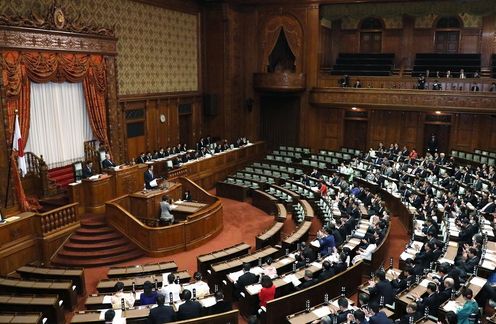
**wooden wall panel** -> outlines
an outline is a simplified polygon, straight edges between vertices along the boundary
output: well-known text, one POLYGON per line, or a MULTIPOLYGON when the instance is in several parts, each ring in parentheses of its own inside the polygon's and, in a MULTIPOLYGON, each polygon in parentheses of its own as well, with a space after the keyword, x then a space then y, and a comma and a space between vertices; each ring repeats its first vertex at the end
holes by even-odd
POLYGON ((315 110, 317 116, 316 121, 315 128, 319 130, 317 137, 314 143, 320 141, 320 143, 315 146, 319 148, 330 149, 339 149, 342 145, 343 137, 344 113, 344 109, 339 109, 315 108, 311 108, 315 110))
POLYGON ((462 41, 460 45, 460 52, 465 53, 480 53, 480 49, 481 31, 480 29, 475 29, 472 28, 468 29, 464 29, 461 34, 463 35, 461 37, 462 41))

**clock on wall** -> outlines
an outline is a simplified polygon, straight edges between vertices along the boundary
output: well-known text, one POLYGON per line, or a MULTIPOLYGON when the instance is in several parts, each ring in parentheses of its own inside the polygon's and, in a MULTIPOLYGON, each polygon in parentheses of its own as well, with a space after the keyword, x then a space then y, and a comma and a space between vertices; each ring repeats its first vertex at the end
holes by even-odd
POLYGON ((166 121, 166 116, 164 114, 160 114, 160 121, 161 123, 165 123, 166 121))

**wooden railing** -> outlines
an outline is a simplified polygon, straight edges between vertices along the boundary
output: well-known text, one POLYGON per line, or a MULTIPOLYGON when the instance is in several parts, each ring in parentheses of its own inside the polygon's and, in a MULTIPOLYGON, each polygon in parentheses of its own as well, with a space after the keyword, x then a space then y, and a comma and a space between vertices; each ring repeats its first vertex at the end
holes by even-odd
POLYGON ((149 256, 158 257, 194 248, 209 240, 219 233, 223 227, 223 209, 220 200, 216 197, 209 194, 187 178, 178 178, 184 189, 190 190, 195 200, 208 204, 208 206, 193 214, 188 216, 186 221, 181 222, 169 226, 157 227, 152 227, 145 224, 138 218, 138 215, 134 215, 129 212, 129 207, 130 201, 128 195, 117 198, 106 203, 106 214, 109 224, 115 228, 143 250, 149 256))
POLYGON ((22 178, 23 184, 27 195, 34 195, 40 197, 40 198, 50 196, 57 193, 57 189, 50 181, 48 177, 48 167, 43 158, 43 156, 38 157, 38 156, 31 152, 25 152, 25 158, 26 162, 27 172, 26 176, 22 178))
POLYGON ((55 231, 57 231, 66 227, 74 225, 79 224, 80 220, 78 209, 78 203, 73 203, 50 211, 45 213, 35 214, 39 219, 39 227, 41 236, 45 236, 55 231))

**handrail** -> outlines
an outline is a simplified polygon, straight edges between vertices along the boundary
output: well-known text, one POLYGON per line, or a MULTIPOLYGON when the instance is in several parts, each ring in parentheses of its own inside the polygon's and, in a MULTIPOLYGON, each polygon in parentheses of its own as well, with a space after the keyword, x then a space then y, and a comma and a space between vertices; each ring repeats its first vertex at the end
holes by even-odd
POLYGON ((40 220, 40 224, 41 236, 46 236, 51 233, 65 227, 79 223, 80 220, 78 207, 79 203, 72 203, 49 211, 44 213, 38 213, 34 215, 40 220))

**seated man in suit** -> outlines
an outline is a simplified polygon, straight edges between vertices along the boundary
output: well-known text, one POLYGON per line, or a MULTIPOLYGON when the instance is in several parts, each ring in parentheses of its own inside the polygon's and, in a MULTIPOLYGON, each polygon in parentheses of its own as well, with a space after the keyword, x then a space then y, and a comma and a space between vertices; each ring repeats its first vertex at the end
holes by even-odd
POLYGON ((188 289, 184 289, 182 293, 182 298, 185 302, 179 306, 177 317, 178 320, 185 320, 195 318, 201 316, 202 306, 199 302, 195 300, 191 300, 192 294, 188 289))
POLYGON ((385 273, 382 269, 375 272, 375 277, 378 283, 372 284, 373 286, 369 288, 370 298, 371 304, 373 303, 380 304, 381 297, 385 298, 384 299, 384 304, 392 304, 394 300, 392 284, 386 279, 385 273))
POLYGON ((91 161, 87 161, 85 165, 83 167, 82 171, 82 175, 83 179, 89 178, 89 177, 93 176, 92 163, 91 161))
POLYGON ((342 323, 347 321, 348 315, 353 313, 353 309, 349 308, 349 304, 347 299, 344 297, 340 297, 337 302, 339 308, 336 314, 337 320, 337 324, 342 323))
POLYGON ((235 297, 239 299, 241 296, 241 292, 243 292, 244 287, 258 282, 258 276, 250 272, 251 266, 249 263, 245 263, 244 265, 243 263, 243 272, 244 272, 238 279, 234 285, 234 293, 235 297))
POLYGON ((204 315, 213 315, 222 313, 230 311, 233 307, 231 302, 229 301, 225 301, 224 299, 224 295, 221 291, 217 291, 215 294, 216 303, 213 305, 209 307, 203 308, 203 311, 204 315))
POLYGON ((304 277, 302 283, 296 287, 297 290, 301 290, 309 287, 315 284, 316 282, 317 281, 313 278, 313 274, 310 270, 306 269, 304 273, 304 277))
POLYGON ((429 282, 427 286, 427 291, 426 289, 427 296, 422 298, 418 295, 414 295, 416 298, 417 308, 421 314, 425 314, 426 307, 428 309, 429 315, 433 316, 438 317, 438 309, 440 305, 439 302, 439 295, 437 291, 437 285, 433 282, 429 282))
POLYGON ((139 154, 141 155, 137 157, 139 158, 136 158, 135 162, 138 164, 142 164, 146 162, 147 162, 147 157, 144 152, 142 152, 139 154))
POLYGON ((188 201, 192 201, 192 196, 189 190, 186 190, 183 195, 183 199, 181 200, 188 201))
POLYGON ((171 306, 165 306, 165 296, 161 294, 157 294, 157 307, 151 309, 147 321, 148 324, 160 324, 165 323, 172 322, 176 321, 176 314, 174 310, 171 306))
POLYGON ((332 277, 336 274, 335 269, 332 268, 330 262, 326 260, 322 264, 323 271, 320 273, 318 277, 318 281, 323 281, 332 277))
POLYGON ((105 158, 102 162, 102 168, 105 169, 109 169, 117 166, 116 165, 110 158, 110 156, 107 152, 107 154, 105 154, 105 158))
POLYGON ((402 324, 407 324, 414 323, 423 316, 418 312, 417 311, 417 304, 415 303, 409 303, 406 307, 406 314, 404 315, 400 318, 395 321, 395 323, 402 324))
POLYGON ((153 166, 151 163, 148 167, 147 171, 145 171, 144 176, 145 188, 148 189, 152 189, 157 187, 156 179, 153 173, 153 166))
POLYGON ((367 312, 368 312, 369 322, 371 324, 391 324, 392 322, 383 311, 380 311, 380 309, 379 304, 375 303, 370 303, 372 304, 369 304, 367 312))

